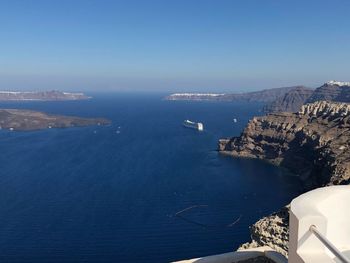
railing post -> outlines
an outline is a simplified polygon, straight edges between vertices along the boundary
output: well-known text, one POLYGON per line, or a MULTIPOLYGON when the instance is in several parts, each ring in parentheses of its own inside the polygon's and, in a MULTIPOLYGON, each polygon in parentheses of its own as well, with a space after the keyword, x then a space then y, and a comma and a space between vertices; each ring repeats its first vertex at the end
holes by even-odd
POLYGON ((309 229, 311 233, 313 233, 328 249, 338 258, 344 263, 350 263, 350 260, 346 257, 324 236, 319 232, 315 225, 311 225, 309 229))

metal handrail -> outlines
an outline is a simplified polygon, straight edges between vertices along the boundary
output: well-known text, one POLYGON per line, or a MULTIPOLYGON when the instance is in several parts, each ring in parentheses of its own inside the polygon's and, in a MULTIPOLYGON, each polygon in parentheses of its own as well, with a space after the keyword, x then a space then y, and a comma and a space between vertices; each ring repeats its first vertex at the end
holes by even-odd
POLYGON ((315 225, 311 225, 309 229, 311 233, 312 233, 328 248, 336 257, 340 259, 341 262, 346 263, 350 263, 350 260, 341 253, 325 236, 320 233, 315 225))

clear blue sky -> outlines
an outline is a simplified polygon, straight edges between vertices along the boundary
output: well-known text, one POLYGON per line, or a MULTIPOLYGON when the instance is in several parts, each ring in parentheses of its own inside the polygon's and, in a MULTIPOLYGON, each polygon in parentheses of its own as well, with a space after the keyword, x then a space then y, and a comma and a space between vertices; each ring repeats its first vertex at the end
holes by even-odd
POLYGON ((299 84, 316 86, 327 80, 332 79, 349 81, 350 44, 350 1, 344 0, 315 1, 311 0, 276 1, 262 0, 226 0, 139 0, 110 1, 98 0, 52 0, 34 1, 0 0, 0 89, 44 89, 57 88, 65 90, 120 90, 203 91, 240 91, 299 84))

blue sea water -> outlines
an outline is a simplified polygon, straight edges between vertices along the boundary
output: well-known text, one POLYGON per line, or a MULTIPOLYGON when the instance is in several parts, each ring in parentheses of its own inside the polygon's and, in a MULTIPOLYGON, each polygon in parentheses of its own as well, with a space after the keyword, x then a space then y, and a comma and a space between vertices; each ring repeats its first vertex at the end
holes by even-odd
POLYGON ((0 131, 0 262, 165 262, 232 251, 240 244, 249 240, 249 226, 262 216, 277 210, 299 194, 301 189, 298 179, 288 175, 278 168, 258 160, 238 159, 220 155, 216 151, 218 138, 238 135, 252 116, 259 114, 260 105, 248 103, 178 102, 161 100, 162 95, 128 94, 95 94, 94 99, 88 101, 1 103, 1 108, 24 108, 44 111, 48 113, 110 118, 113 125, 107 126, 46 130, 30 132, 0 131), (187 119, 204 122, 205 131, 200 132, 182 127, 182 120, 187 119), (179 218, 176 213, 191 206, 199 206, 183 212, 179 218), (237 118, 238 122, 234 123, 232 118, 237 118), (233 226, 227 226, 238 220, 233 226))

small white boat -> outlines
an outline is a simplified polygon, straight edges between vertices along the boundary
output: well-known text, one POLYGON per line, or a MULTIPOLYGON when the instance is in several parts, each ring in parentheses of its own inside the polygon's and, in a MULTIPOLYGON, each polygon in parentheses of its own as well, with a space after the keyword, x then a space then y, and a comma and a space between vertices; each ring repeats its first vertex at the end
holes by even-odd
POLYGON ((237 123, 237 119, 235 117, 233 120, 234 123, 237 123))
POLYGON ((200 131, 203 131, 204 127, 202 123, 198 122, 198 123, 190 121, 191 120, 185 120, 183 123, 184 126, 188 128, 196 129, 200 131))

